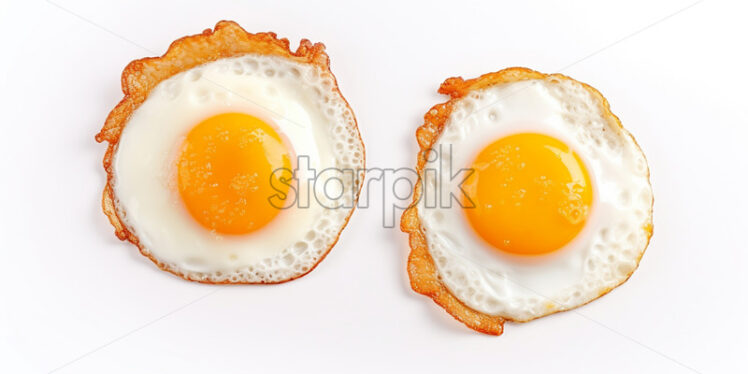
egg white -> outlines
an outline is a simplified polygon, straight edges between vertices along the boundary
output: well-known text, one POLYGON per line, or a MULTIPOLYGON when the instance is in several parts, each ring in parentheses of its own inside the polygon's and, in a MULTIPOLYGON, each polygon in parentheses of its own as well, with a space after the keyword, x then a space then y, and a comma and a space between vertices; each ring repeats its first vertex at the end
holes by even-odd
POLYGON ((298 63, 279 57, 249 54, 244 56, 222 59, 193 68, 169 78, 156 86, 139 108, 135 110, 122 132, 112 163, 114 174, 113 187, 118 214, 130 231, 136 235, 144 251, 168 269, 191 279, 216 282, 276 282, 291 279, 307 272, 327 253, 347 221, 362 180, 363 164, 363 148, 352 112, 334 87, 334 77, 313 65, 298 63), (295 156, 304 156, 320 177, 314 184, 309 173, 299 175, 298 191, 322 191, 325 181, 336 178, 333 184, 342 185, 342 198, 329 202, 322 193, 319 201, 311 193, 308 208, 293 205, 260 230, 242 236, 222 235, 206 230, 189 215, 176 189, 176 161, 180 147, 188 132, 201 121, 215 115, 229 112, 241 112, 263 119, 288 141, 295 156), (326 168, 334 172, 319 173, 326 168))
POLYGON ((604 115, 599 102, 578 82, 550 77, 502 84, 472 92, 457 102, 425 166, 424 180, 423 195, 416 205, 430 253, 436 265, 440 279, 457 298, 476 311, 517 321, 525 321, 586 303, 625 281, 636 267, 648 241, 648 228, 651 222, 652 191, 648 180, 649 172, 645 158, 630 134, 604 115), (509 134, 535 132, 552 136, 566 143, 584 160, 593 182, 594 203, 584 229, 573 241, 555 253, 530 258, 501 253, 480 239, 467 221, 463 209, 450 195, 460 198, 459 182, 462 178, 450 178, 461 168, 467 168, 480 151, 490 143, 509 134), (451 201, 450 205, 433 203, 451 201))

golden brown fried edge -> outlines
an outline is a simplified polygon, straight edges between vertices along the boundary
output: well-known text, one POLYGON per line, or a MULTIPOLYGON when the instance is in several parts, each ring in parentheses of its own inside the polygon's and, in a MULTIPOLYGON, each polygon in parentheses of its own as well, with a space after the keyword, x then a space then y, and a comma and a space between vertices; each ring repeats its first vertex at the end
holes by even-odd
MULTIPOLYGON (((103 165, 107 175, 107 181, 103 191, 102 208, 115 230, 116 236, 121 240, 126 240, 137 246, 141 253, 155 263, 159 268, 191 281, 214 284, 234 284, 251 282, 234 282, 230 281, 214 282, 199 278, 193 278, 188 274, 171 267, 147 253, 135 234, 129 231, 119 216, 112 185, 113 179, 112 158, 117 147, 122 130, 132 114, 145 100, 152 89, 165 79, 199 65, 220 59, 248 54, 272 55, 286 58, 301 63, 315 65, 331 75, 333 90, 338 92, 353 116, 359 140, 363 144, 353 110, 340 91, 335 77, 330 70, 328 56, 322 43, 312 44, 308 39, 302 39, 296 51, 291 51, 287 38, 277 38, 275 33, 270 32, 251 34, 234 22, 225 20, 217 23, 214 29, 206 29, 200 34, 183 37, 173 42, 162 56, 143 58, 130 62, 123 71, 121 81, 124 97, 109 114, 102 129, 95 137, 97 142, 107 141, 109 144, 103 160, 103 165)), ((284 283, 301 277, 312 271, 322 261, 337 242, 355 209, 351 209, 340 231, 328 249, 309 270, 295 277, 275 282, 261 282, 265 284, 284 283)), ((359 178, 354 204, 358 199, 363 178, 359 178)), ((362 157, 365 164, 365 152, 362 157)))
MULTIPOLYGON (((485 334, 502 335, 504 322, 512 319, 484 314, 469 307, 454 296, 447 288, 440 279, 421 227, 416 205, 422 194, 422 177, 428 153, 441 134, 456 102, 472 91, 489 87, 495 85, 533 79, 575 80, 560 74, 545 74, 525 68, 514 67, 486 74, 474 79, 465 80, 460 77, 447 78, 437 92, 450 96, 449 101, 433 106, 424 116, 424 124, 417 129, 416 136, 420 150, 418 156, 416 169, 419 177, 414 188, 413 201, 410 207, 404 211, 401 221, 401 230, 409 235, 410 251, 407 268, 412 289, 417 292, 431 298, 456 319, 472 329, 485 334)), ((609 104, 599 91, 584 83, 579 82, 598 102, 605 116, 611 119, 625 135, 630 136, 637 148, 639 147, 634 138, 623 127, 619 119, 610 111, 609 104)), ((595 299, 604 295, 627 280, 639 266, 640 256, 635 267, 622 282, 600 293, 595 299)), ((650 222, 647 231, 647 246, 654 230, 651 223, 652 206, 649 211, 650 222)))

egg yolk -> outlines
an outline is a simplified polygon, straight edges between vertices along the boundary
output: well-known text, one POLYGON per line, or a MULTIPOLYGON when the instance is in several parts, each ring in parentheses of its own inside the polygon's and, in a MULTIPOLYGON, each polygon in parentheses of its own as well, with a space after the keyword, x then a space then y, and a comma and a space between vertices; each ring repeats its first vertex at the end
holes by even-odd
POLYGON ((241 113, 225 113, 205 119, 190 131, 183 143, 177 163, 178 190, 187 209, 194 219, 207 229, 224 234, 246 234, 266 226, 280 211, 280 207, 273 206, 268 198, 279 193, 286 194, 289 184, 275 183, 271 186, 271 178, 278 180, 285 174, 275 171, 282 168, 291 169, 291 153, 273 127, 256 117, 241 113))
POLYGON ((593 202, 593 190, 589 174, 580 157, 561 141, 546 135, 534 133, 521 133, 499 139, 483 149, 470 166, 474 171, 463 184, 463 207, 470 224, 480 237, 498 250, 518 255, 542 255, 558 250, 573 239, 583 228, 593 202))

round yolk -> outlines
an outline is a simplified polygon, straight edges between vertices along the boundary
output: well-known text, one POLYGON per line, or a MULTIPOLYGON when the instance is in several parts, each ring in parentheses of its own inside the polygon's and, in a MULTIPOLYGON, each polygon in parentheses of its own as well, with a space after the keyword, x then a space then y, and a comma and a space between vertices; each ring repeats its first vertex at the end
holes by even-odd
POLYGON ((470 166, 474 171, 463 184, 465 194, 462 202, 468 221, 479 236, 498 250, 520 255, 537 255, 549 253, 559 249, 572 240, 582 229, 588 216, 593 199, 593 192, 590 177, 580 157, 562 142, 552 137, 535 133, 521 133, 500 139, 485 147, 470 166))
POLYGON ((269 199, 274 195, 285 195, 290 185, 281 183, 279 179, 288 177, 291 164, 290 152, 277 132, 269 125, 256 117, 240 113, 225 113, 206 119, 191 130, 184 141, 177 165, 178 188, 181 197, 192 217, 207 229, 226 234, 245 234, 260 229, 279 214, 280 208, 273 205, 269 199))

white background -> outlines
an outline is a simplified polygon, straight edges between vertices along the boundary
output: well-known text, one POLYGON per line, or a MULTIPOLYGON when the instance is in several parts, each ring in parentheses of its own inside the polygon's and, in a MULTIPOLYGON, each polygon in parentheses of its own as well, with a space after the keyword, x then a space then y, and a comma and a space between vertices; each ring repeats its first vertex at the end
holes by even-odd
POLYGON ((404 1, 336 2, 148 1, 106 2, 57 0, 0 5, 0 250, 0 373, 32 373, 301 372, 379 372, 383 370, 445 372, 595 372, 720 373, 746 370, 748 347, 747 300, 748 166, 748 73, 748 8, 743 1, 706 0, 685 10, 693 1, 497 1, 481 3, 466 0, 412 4, 404 1), (502 337, 482 336, 456 322, 430 300, 410 290, 405 269, 407 237, 396 229, 382 227, 381 188, 372 188, 372 207, 356 211, 336 247, 318 268, 304 278, 278 286, 212 286, 188 282, 159 270, 131 245, 117 240, 99 205, 105 176, 100 162, 106 147, 93 141, 108 112, 121 99, 120 72, 130 60, 164 52, 172 40, 213 26, 220 19, 234 19, 249 31, 275 31, 296 46, 301 37, 325 43, 342 90, 358 117, 370 167, 412 167, 415 163, 415 131, 428 107, 445 99, 435 93, 439 84, 449 76, 469 77, 511 66, 527 66, 543 72, 562 72, 599 89, 648 155, 655 197, 655 235, 639 269, 627 283, 601 299, 579 309, 524 324, 507 324, 502 337))

